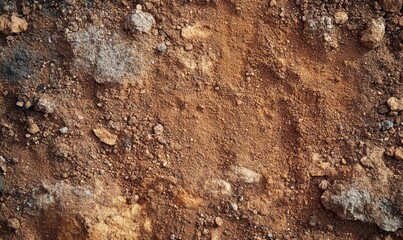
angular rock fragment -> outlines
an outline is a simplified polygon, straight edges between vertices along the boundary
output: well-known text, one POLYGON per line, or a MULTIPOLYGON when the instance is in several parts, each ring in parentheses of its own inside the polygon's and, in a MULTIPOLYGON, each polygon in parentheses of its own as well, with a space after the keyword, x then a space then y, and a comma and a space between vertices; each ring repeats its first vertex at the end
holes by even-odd
POLYGON ((348 220, 357 220, 374 223, 378 225, 378 227, 386 231, 395 231, 403 227, 403 216, 397 212, 398 206, 393 200, 394 196, 392 195, 383 195, 366 186, 358 185, 338 185, 330 190, 328 190, 322 195, 321 199, 322 203, 326 209, 334 211, 340 218, 348 220))
POLYGON ((94 129, 93 130, 94 134, 100 139, 100 141, 108 145, 112 146, 116 144, 117 140, 117 135, 113 134, 106 129, 104 128, 96 128, 94 129))

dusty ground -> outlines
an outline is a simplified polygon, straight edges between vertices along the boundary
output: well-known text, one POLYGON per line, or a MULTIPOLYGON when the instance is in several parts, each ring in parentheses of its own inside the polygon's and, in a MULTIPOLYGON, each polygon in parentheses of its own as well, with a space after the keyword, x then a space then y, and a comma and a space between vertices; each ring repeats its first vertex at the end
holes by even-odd
POLYGON ((1 197, 0 239, 289 239, 403 239, 403 124, 402 52, 403 44, 401 1, 299 0, 295 1, 273 0, 156 0, 144 1, 120 0, 4 1, 0 2, 2 17, 0 21, 0 140, 1 197))

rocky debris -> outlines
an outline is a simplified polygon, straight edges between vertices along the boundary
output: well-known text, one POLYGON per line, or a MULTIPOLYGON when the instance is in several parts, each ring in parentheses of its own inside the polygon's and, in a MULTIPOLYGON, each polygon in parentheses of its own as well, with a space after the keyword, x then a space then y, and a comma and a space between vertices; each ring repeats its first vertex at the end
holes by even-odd
POLYGON ((164 131, 164 128, 162 124, 157 124, 153 129, 155 134, 158 135, 162 135, 164 131))
POLYGON ((400 147, 396 148, 395 153, 394 151, 394 156, 396 160, 403 161, 403 147, 400 147))
POLYGON ((385 32, 385 20, 382 18, 378 18, 376 19, 371 19, 367 25, 367 28, 362 32, 360 42, 365 46, 371 49, 373 49, 380 46, 383 40, 383 39, 385 32))
POLYGON ((28 127, 27 125, 27 132, 31 134, 35 134, 39 132, 40 132, 40 128, 39 127, 34 121, 32 118, 28 118, 27 123, 28 127))
POLYGON ((346 12, 342 11, 337 11, 334 15, 334 20, 336 24, 341 25, 347 22, 348 20, 348 16, 346 12))
POLYGON ((389 12, 399 12, 402 7, 403 1, 403 0, 381 0, 380 2, 383 9, 384 9, 389 12))
POLYGON ((399 99, 395 97, 391 97, 387 100, 387 104, 390 110, 393 111, 403 111, 403 99, 399 99))
POLYGON ((113 134, 106 129, 104 128, 96 128, 92 130, 98 139, 99 138, 100 141, 106 144, 111 146, 116 145, 116 144, 118 137, 117 135, 113 134))
POLYGON ((334 26, 334 20, 331 16, 314 13, 310 14, 307 14, 302 17, 304 24, 303 32, 305 37, 309 38, 308 44, 315 45, 320 44, 325 47, 329 47, 333 49, 338 48, 338 35, 335 27, 334 26))
POLYGON ((378 196, 378 194, 367 186, 360 186, 338 185, 327 191, 321 196, 322 203, 327 209, 335 212, 340 218, 350 220, 359 220, 365 222, 371 222, 377 224, 382 229, 386 231, 395 231, 403 227, 403 219, 401 214, 395 213, 394 209, 398 206, 387 196, 378 196))
POLYGON ((4 14, 0 16, 0 32, 1 32, 8 35, 11 34, 19 33, 24 32, 28 29, 28 24, 25 20, 14 15, 10 16, 4 14))
POLYGON ((368 176, 368 171, 357 165, 355 166, 356 175, 355 180, 349 180, 345 182, 338 182, 330 187, 323 194, 321 198, 323 206, 327 209, 335 212, 340 218, 348 220, 357 220, 365 222, 375 223, 382 229, 386 231, 395 231, 403 227, 403 202, 401 202, 401 187, 403 183, 401 177, 394 174, 384 163, 382 157, 384 152, 383 149, 369 145, 367 157, 371 161, 374 169, 373 176, 368 176))
POLYGON ((126 28, 127 28, 133 31, 137 31, 145 33, 150 33, 150 32, 152 28, 156 23, 154 17, 150 14, 141 10, 137 9, 132 14, 128 15, 127 19, 126 20, 126 28))
POLYGON ((262 175, 252 170, 242 166, 233 166, 232 169, 234 176, 237 179, 245 182, 246 183, 255 183, 260 181, 262 177, 262 175))
POLYGON ((47 98, 40 98, 36 104, 34 108, 37 111, 42 112, 48 114, 54 113, 55 109, 55 105, 54 105, 53 101, 47 98))
POLYGON ((79 74, 83 71, 88 72, 93 76, 96 82, 101 83, 139 83, 143 72, 147 64, 143 60, 143 54, 136 45, 121 38, 116 32, 112 32, 106 29, 91 25, 86 28, 67 34, 67 38, 72 47, 75 58, 73 72, 79 74))

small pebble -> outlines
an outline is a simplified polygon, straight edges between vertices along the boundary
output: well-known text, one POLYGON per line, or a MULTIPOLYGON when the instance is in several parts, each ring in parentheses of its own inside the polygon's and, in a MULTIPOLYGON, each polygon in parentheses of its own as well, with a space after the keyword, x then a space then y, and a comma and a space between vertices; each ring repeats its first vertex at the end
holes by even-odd
POLYGON ((68 131, 68 127, 65 126, 65 127, 60 128, 59 131, 61 134, 66 134, 68 131))
POLYGON ((160 124, 158 124, 152 129, 154 129, 154 133, 157 135, 161 135, 164 131, 164 127, 160 124))
POLYGON ((389 110, 388 106, 387 106, 384 104, 383 104, 379 106, 377 110, 379 114, 383 115, 389 112, 389 110))
POLYGON ((223 223, 224 223, 222 218, 218 217, 216 217, 215 220, 215 224, 219 227, 223 225, 223 223))
POLYGON ((231 201, 231 206, 234 211, 237 211, 238 209, 238 205, 236 203, 232 203, 231 201))
POLYGON ((18 107, 23 107, 24 106, 24 102, 22 101, 17 101, 16 104, 18 107))
POLYGON ((184 48, 186 51, 191 51, 193 49, 193 45, 191 44, 186 44, 184 48))
POLYGON ((167 45, 164 43, 162 43, 158 45, 156 49, 157 49, 158 52, 162 52, 161 53, 166 51, 167 49, 167 45))
POLYGON ((318 185, 318 187, 322 190, 327 190, 327 189, 329 186, 329 182, 326 180, 322 180, 318 185))

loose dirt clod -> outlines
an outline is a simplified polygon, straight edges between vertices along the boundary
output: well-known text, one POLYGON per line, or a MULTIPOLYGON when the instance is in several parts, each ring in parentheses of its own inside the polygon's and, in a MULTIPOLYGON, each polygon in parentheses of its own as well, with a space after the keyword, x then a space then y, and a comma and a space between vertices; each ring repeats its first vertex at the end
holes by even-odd
POLYGON ((393 12, 397 12, 401 10, 403 2, 402 0, 381 0, 380 2, 382 6, 386 11, 393 12))
POLYGON ((5 34, 11 34, 25 32, 28 28, 28 24, 25 20, 14 15, 10 16, 3 14, 4 15, 0 15, 0 32, 4 33, 5 34))

